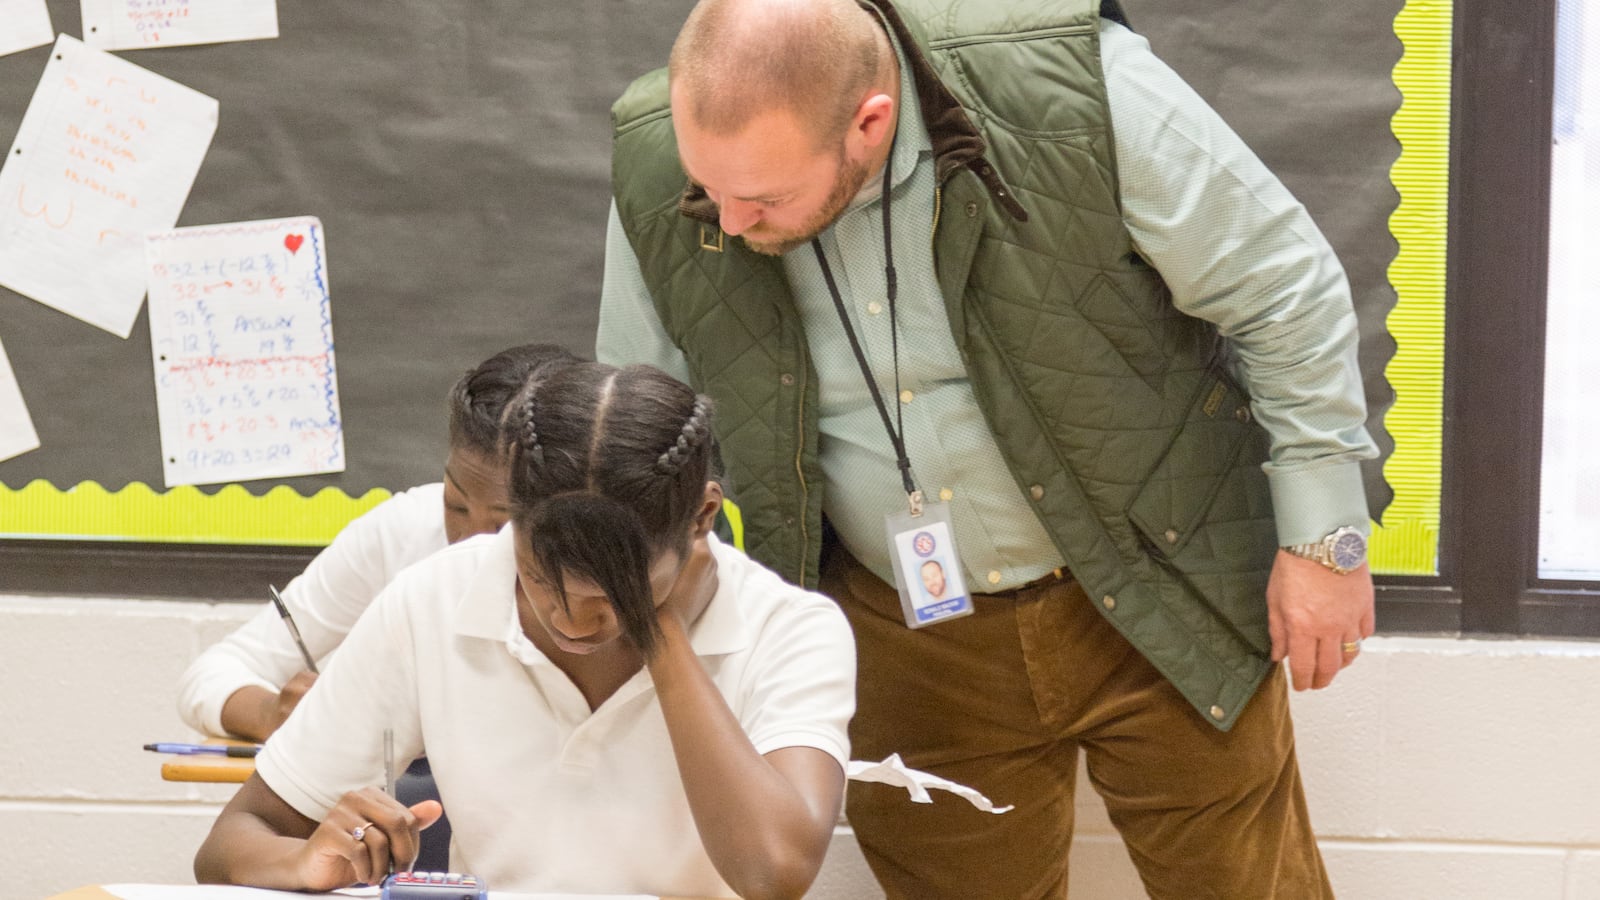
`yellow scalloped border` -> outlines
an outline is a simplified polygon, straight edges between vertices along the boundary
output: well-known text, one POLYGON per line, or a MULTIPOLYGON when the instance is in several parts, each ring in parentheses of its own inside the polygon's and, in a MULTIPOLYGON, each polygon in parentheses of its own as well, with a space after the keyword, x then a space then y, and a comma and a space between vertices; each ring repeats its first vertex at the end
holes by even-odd
POLYGON ((0 484, 0 537, 189 543, 318 546, 327 544, 348 522, 391 496, 388 490, 374 489, 355 499, 336 488, 324 488, 309 498, 281 484, 258 497, 235 483, 208 495, 189 485, 158 491, 140 482, 112 492, 95 482, 85 482, 63 490, 44 480, 36 480, 19 490, 0 484))
POLYGON ((1391 126, 1402 148, 1390 175, 1401 199, 1389 223, 1400 250, 1387 271, 1399 298, 1386 323, 1398 347, 1385 372, 1398 397, 1384 420, 1396 448, 1385 464, 1385 475, 1395 495, 1384 515, 1385 525, 1375 528, 1370 555, 1373 571, 1386 574, 1437 575, 1441 485, 1446 254, 1449 172, 1452 4, 1449 0, 1407 0, 1393 27, 1404 48, 1393 78, 1403 98, 1391 126))

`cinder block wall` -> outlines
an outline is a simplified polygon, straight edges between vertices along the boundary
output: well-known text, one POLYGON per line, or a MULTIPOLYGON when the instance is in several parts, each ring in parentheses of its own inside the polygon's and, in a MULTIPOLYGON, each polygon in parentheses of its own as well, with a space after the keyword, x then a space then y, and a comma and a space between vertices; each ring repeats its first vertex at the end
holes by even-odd
MULTIPOLYGON (((1600 643, 1388 638, 1369 641, 1362 660, 1331 691, 1295 696, 1300 751, 1314 816, 1338 894, 1347 900, 1596 900, 1600 892, 1600 643)), ((164 783, 159 777, 160 758, 139 749, 144 742, 191 737, 173 711, 173 686, 190 659, 253 611, 236 605, 0 596, 0 840, 11 863, 5 898, 39 898, 91 882, 188 882, 192 855, 231 787, 164 783)), ((1079 796, 1079 836, 1072 855, 1073 894, 1088 900, 1133 900, 1144 896, 1130 862, 1086 781, 1079 796)), ((840 829, 812 898, 838 900, 879 897, 847 827, 840 829)))

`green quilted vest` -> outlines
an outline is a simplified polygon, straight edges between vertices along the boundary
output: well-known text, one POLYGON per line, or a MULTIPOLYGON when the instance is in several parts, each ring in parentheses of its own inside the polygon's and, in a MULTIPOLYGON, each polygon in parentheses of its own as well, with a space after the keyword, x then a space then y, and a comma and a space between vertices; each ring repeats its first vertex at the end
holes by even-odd
MULTIPOLYGON (((1177 312, 1159 275, 1135 254, 1121 217, 1098 40, 1098 1, 958 3, 947 0, 868 0, 895 32, 908 57, 933 145, 938 183, 935 255, 949 322, 987 421, 1016 480, 1071 569, 1111 622, 1217 727, 1229 728, 1269 669, 1265 587, 1276 545, 1265 474, 1267 440, 1227 370, 1213 326, 1177 312)), ((676 156, 664 70, 641 77, 614 106, 614 198, 666 331, 684 352, 694 384, 718 403, 717 430, 733 496, 743 511, 747 552, 792 581, 815 586, 822 535, 822 480, 817 458, 817 391, 802 325, 779 261, 753 253, 719 231, 714 205, 685 178, 676 156)))

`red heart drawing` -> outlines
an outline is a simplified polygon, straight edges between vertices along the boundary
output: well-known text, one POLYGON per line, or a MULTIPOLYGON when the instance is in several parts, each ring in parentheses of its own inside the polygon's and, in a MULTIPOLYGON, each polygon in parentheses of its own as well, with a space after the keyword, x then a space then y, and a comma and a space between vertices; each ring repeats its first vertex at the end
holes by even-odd
POLYGON ((292 253, 296 253, 303 243, 304 239, 303 235, 297 234, 291 234, 285 237, 284 242, 285 247, 292 253))

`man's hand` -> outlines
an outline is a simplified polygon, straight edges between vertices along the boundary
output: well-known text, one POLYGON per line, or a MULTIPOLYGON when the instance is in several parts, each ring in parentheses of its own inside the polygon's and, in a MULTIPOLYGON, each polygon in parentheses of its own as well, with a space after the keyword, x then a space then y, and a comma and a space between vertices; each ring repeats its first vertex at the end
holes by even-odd
POLYGON ((1342 576, 1312 560, 1303 559, 1280 549, 1276 557, 1267 590, 1272 656, 1274 663, 1287 657, 1295 690, 1326 688, 1342 668, 1354 661, 1360 650, 1346 652, 1344 644, 1358 641, 1374 633, 1374 588, 1367 564, 1342 576))

